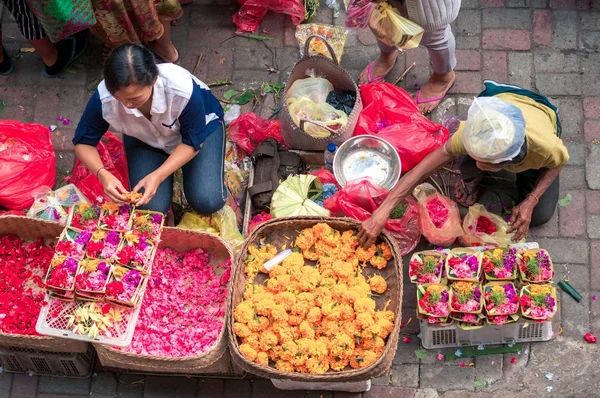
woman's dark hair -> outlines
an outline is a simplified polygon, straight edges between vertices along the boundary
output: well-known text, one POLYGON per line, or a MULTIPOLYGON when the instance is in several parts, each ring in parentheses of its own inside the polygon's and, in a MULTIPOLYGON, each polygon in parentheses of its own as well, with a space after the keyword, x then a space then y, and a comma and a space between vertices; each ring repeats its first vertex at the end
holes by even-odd
POLYGON ((114 49, 105 61, 103 72, 107 89, 113 94, 119 90, 132 85, 151 86, 158 75, 158 69, 151 51, 144 47, 136 44, 124 44, 114 49))

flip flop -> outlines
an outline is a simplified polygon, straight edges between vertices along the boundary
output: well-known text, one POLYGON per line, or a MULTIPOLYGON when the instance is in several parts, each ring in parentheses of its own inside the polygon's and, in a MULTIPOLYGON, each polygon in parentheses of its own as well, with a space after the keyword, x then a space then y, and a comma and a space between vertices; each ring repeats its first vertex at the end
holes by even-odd
POLYGON ((367 84, 382 81, 386 78, 387 74, 387 73, 378 77, 377 77, 374 79, 371 78, 371 68, 374 61, 373 61, 367 65, 367 84))
POLYGON ((480 181, 477 182, 469 188, 466 182, 461 178, 458 179, 460 180, 455 182, 455 192, 457 186, 461 185, 463 192, 466 196, 465 200, 470 197, 473 202, 468 201, 464 200, 459 200, 454 196, 455 201, 462 206, 467 208, 471 206, 476 203, 479 198, 480 194, 481 194, 480 181))
POLYGON ((2 47, 3 55, 3 60, 0 64, 0 75, 6 76, 10 74, 14 71, 14 64, 11 60, 4 47, 2 47))
POLYGON ((71 54, 69 59, 63 67, 57 72, 51 73, 48 67, 44 64, 43 72, 46 77, 52 78, 56 78, 62 73, 74 62, 84 53, 88 46, 88 37, 86 31, 83 31, 66 38, 62 41, 56 45, 66 45, 66 43, 72 43, 72 49, 71 54))

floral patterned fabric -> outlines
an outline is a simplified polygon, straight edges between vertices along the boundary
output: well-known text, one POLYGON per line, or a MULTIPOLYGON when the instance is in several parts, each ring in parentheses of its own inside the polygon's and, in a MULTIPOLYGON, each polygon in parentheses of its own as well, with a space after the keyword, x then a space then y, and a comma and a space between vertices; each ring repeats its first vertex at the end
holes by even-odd
POLYGON ((113 47, 127 43, 141 43, 155 40, 160 38, 164 31, 161 20, 168 20, 173 21, 178 19, 184 14, 178 0, 92 0, 93 7, 97 22, 92 28, 92 32, 108 45, 113 47))

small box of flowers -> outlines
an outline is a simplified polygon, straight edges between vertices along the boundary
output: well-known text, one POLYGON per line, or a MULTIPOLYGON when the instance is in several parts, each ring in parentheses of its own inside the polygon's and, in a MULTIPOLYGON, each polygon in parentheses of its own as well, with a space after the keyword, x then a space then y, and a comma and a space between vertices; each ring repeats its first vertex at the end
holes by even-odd
POLYGON ((85 203, 76 203, 72 208, 67 225, 60 236, 44 281, 49 297, 48 310, 42 313, 40 331, 67 329, 76 335, 96 341, 106 338, 112 339, 121 337, 131 323, 135 324, 135 309, 139 307, 150 272, 156 246, 160 239, 163 223, 163 215, 156 213, 143 213, 130 204, 104 203, 99 207, 85 203))
POLYGON ((539 322, 550 321, 557 311, 556 289, 552 286, 553 266, 549 253, 545 249, 530 248, 526 245, 515 245, 510 247, 458 248, 436 252, 428 251, 413 254, 410 265, 409 274, 413 280, 417 282, 418 317, 425 320, 432 325, 448 326, 454 321, 459 328, 466 330, 480 329, 488 325, 495 327, 517 322, 520 317, 539 322), (445 269, 438 275, 438 263, 445 260, 445 269))
POLYGON ((0 216, 0 346, 14 347, 55 352, 86 352, 87 343, 40 335, 36 330, 36 323, 42 308, 46 303, 46 292, 44 280, 53 258, 57 239, 63 228, 60 224, 21 216, 0 216))
POLYGON ((233 360, 240 368, 262 377, 300 381, 360 381, 379 376, 390 367, 396 348, 399 331, 402 290, 401 258, 393 239, 384 232, 374 246, 367 248, 360 247, 356 236, 359 223, 350 219, 328 218, 294 217, 269 221, 257 227, 247 239, 235 264, 232 299, 232 313, 229 319, 229 339, 233 360))

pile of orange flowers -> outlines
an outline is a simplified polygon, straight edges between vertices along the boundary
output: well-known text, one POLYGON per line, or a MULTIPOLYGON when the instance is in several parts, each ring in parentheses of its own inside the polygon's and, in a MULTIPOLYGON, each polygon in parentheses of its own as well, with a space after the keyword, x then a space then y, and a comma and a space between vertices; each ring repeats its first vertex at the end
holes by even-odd
POLYGON ((383 294, 387 289, 386 279, 377 274, 368 279, 362 273, 363 268, 370 265, 378 269, 384 269, 393 256, 391 249, 385 242, 366 249, 359 247, 355 232, 350 230, 341 233, 323 222, 301 231, 294 244, 294 251, 280 264, 267 271, 262 265, 277 254, 277 249, 268 243, 260 247, 250 246, 245 269, 248 280, 243 299, 234 310, 234 331, 241 340, 240 351, 248 360, 266 366, 273 366, 280 371, 316 374, 323 374, 329 370, 342 371, 348 366, 355 369, 368 367, 377 361, 385 348, 385 340, 392 331, 394 323, 394 313, 386 308, 377 310, 373 294, 383 294), (264 284, 252 284, 259 271, 269 275, 264 284))

